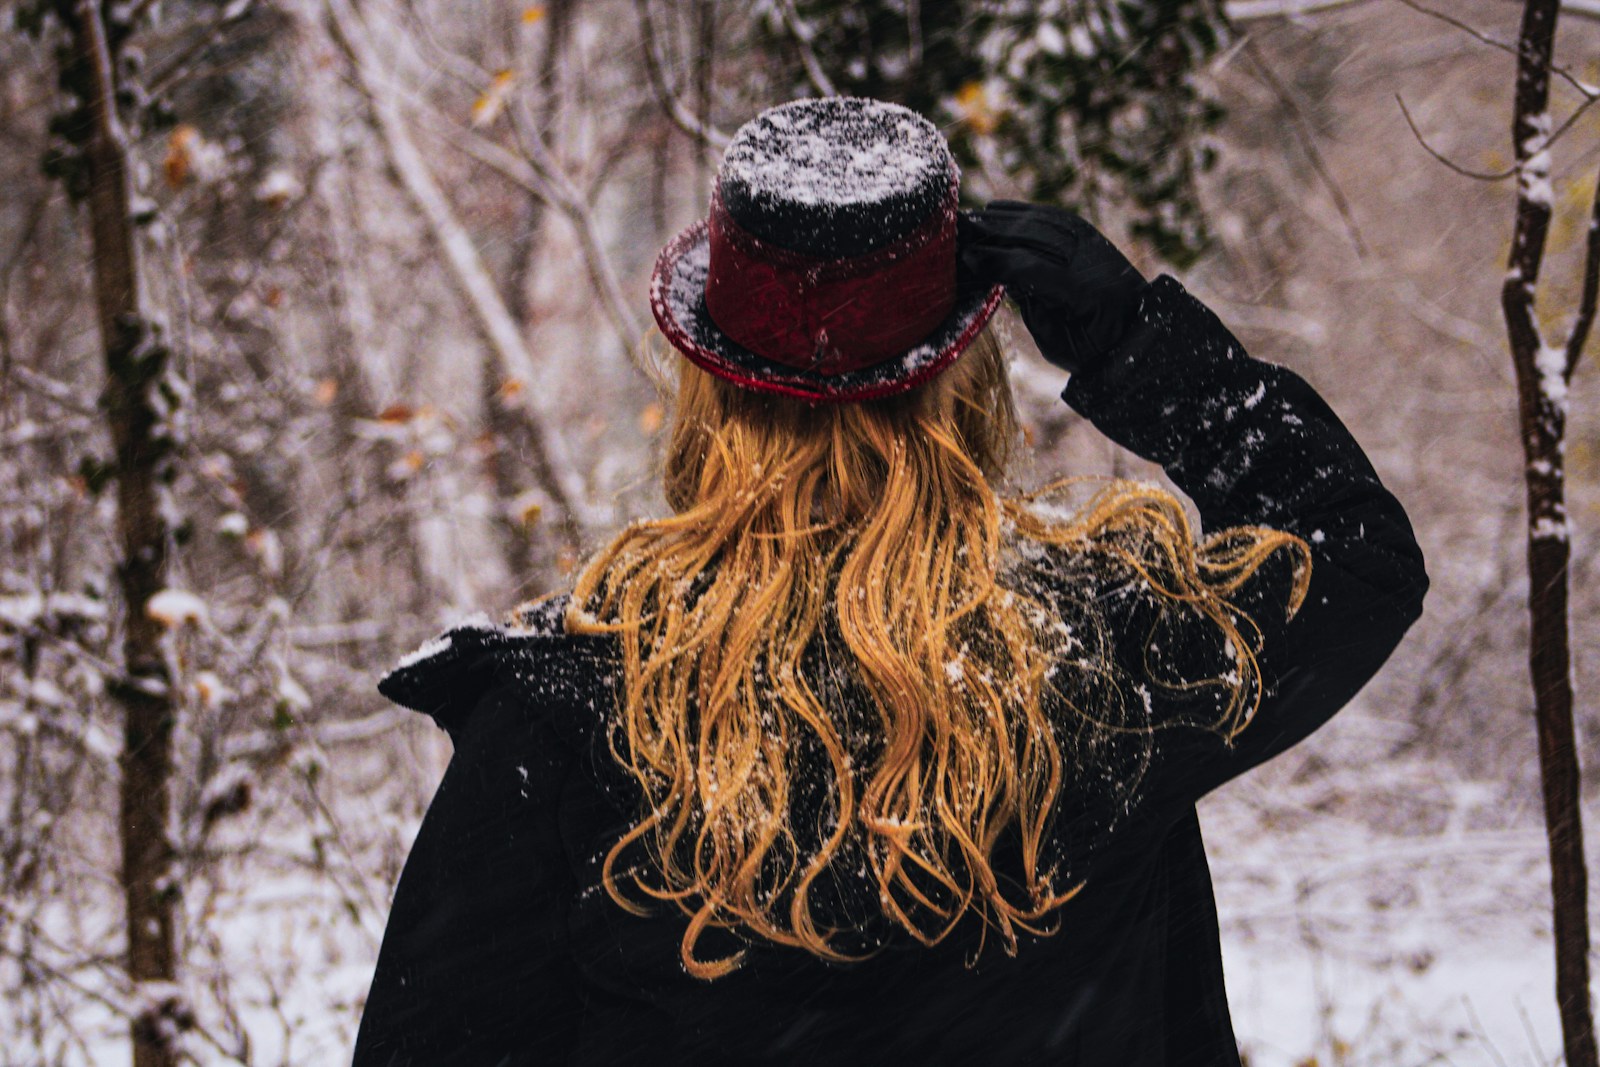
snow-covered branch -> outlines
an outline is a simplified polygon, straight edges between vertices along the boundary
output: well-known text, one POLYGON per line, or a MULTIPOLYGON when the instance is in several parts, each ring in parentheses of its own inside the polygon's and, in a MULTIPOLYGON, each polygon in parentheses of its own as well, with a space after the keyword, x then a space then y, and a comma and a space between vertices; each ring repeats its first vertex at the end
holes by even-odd
MULTIPOLYGON (((383 67, 360 15, 347 0, 328 0, 328 8, 338 35, 349 52, 359 82, 363 86, 396 173, 427 222, 467 302, 473 310, 486 341, 494 348, 507 376, 531 383, 538 380, 537 366, 471 238, 459 220, 413 140, 393 95, 375 74, 383 67)), ((587 518, 587 489, 549 411, 536 408, 533 428, 540 455, 533 466, 548 476, 541 487, 564 513, 582 525, 587 518)), ((546 390, 530 390, 536 404, 544 400, 546 390)))
POLYGON ((648 81, 662 111, 677 128, 698 142, 719 150, 726 147, 730 136, 694 114, 683 101, 679 91, 668 73, 666 60, 663 54, 649 0, 634 0, 641 32, 643 57, 648 81))

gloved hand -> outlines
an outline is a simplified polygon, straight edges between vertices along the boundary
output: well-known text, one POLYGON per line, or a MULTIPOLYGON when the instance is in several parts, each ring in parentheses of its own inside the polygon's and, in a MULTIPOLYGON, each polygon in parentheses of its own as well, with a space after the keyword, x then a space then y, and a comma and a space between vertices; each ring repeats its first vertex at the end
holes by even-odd
POLYGON ((964 269, 987 284, 1001 283, 1017 306, 1043 357, 1070 373, 1090 367, 1119 341, 1135 318, 1141 298, 1148 284, 1129 261, 1087 221, 1063 208, 1012 201, 994 201, 985 209, 959 216, 959 256, 964 269))

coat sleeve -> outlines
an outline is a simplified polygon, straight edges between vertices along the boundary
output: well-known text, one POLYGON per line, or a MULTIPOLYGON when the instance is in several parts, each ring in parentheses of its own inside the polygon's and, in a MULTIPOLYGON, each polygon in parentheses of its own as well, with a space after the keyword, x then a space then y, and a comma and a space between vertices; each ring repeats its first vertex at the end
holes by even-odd
POLYGON ((1282 552, 1258 573, 1234 601, 1261 629, 1262 700, 1253 720, 1231 743, 1203 726, 1157 728, 1146 788, 1165 801, 1189 801, 1301 741, 1346 704, 1379 669, 1419 614, 1428 585, 1423 560, 1407 516, 1336 415, 1304 379, 1282 367, 1252 359, 1214 314, 1167 275, 1151 284, 1131 333, 1103 362, 1072 377, 1062 397, 1109 438, 1163 467, 1175 484, 1195 502, 1206 533, 1237 526, 1265 526, 1295 533, 1308 543, 1312 557, 1309 593, 1292 619, 1285 611, 1293 573, 1282 552))
POLYGON ((565 1063, 575 1042, 581 1013, 574 966, 566 947, 565 922, 573 881, 560 848, 554 812, 568 761, 538 713, 515 686, 499 685, 472 697, 469 713, 451 722, 455 751, 425 817, 399 881, 355 1047, 354 1067, 391 1067, 457 1064, 550 1064, 565 1063))

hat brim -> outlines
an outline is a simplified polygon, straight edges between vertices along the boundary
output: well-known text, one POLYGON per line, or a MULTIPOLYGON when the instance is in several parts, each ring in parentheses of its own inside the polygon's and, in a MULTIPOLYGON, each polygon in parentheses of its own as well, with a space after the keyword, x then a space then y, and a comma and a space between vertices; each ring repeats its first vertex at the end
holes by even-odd
POLYGON ((984 327, 1004 297, 1004 288, 975 283, 958 270, 956 299, 950 314, 919 344, 894 357, 857 370, 833 374, 809 372, 767 359, 734 342, 716 326, 707 312, 704 295, 710 257, 707 224, 702 220, 678 236, 661 251, 652 280, 651 305, 656 322, 669 341, 692 362, 714 375, 744 387, 825 404, 866 400, 902 393, 935 376, 958 357, 984 327))

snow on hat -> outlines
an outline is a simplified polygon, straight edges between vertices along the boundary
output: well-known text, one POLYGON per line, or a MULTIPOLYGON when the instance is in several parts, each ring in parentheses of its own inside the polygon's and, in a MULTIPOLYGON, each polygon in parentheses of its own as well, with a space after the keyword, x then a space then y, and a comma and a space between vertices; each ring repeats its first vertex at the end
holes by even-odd
POLYGON ((652 282, 651 303, 656 322, 672 344, 706 371, 745 387, 820 402, 856 401, 900 393, 932 377, 954 360, 982 329, 1000 302, 1003 290, 971 281, 957 271, 956 220, 959 171, 938 128, 905 107, 869 99, 833 97, 796 101, 766 110, 740 128, 727 148, 713 189, 710 215, 675 238, 659 255, 652 282))

